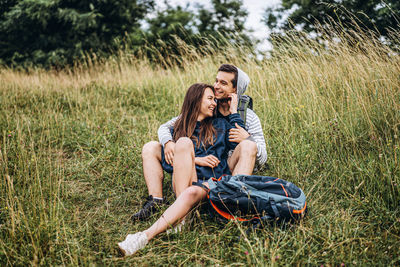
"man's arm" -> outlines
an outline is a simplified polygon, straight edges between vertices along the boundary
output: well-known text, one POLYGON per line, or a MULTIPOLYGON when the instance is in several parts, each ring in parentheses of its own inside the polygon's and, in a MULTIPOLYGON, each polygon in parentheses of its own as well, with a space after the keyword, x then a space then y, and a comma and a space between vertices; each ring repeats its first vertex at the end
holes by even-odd
POLYGON ((178 117, 175 117, 173 118, 167 122, 161 125, 158 130, 158 135, 159 141, 164 147, 167 142, 172 140, 172 137, 171 130, 173 127, 178 117))
POLYGON ((250 109, 247 109, 246 123, 246 127, 248 130, 249 135, 250 133, 250 139, 254 141, 256 143, 257 147, 257 159, 258 164, 263 165, 266 163, 267 159, 267 153, 265 140, 264 136, 259 117, 250 109))

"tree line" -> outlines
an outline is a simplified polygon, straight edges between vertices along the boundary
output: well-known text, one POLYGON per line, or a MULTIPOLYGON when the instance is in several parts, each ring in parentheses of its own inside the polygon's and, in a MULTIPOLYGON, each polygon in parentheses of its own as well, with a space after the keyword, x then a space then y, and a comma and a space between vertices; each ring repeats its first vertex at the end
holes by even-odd
MULTIPOLYGON (((0 0, 0 64, 13 67, 19 66, 28 67, 64 67, 87 57, 108 57, 123 47, 135 54, 143 54, 156 63, 160 58, 173 55, 176 60, 183 52, 177 42, 198 48, 211 46, 215 49, 221 49, 228 43, 248 47, 253 51, 257 40, 251 39, 251 33, 244 27, 249 12, 244 8, 242 0, 210 0, 208 7, 198 3, 174 6, 165 0, 162 8, 153 0, 0 0)), ((355 20, 359 26, 356 30, 372 30, 384 40, 394 31, 398 30, 400 18, 400 0, 348 0, 323 2, 315 0, 282 0, 280 5, 265 10, 263 20, 265 28, 269 27, 277 35, 282 35, 295 27, 299 27, 306 32, 317 32, 317 25, 327 26, 336 20, 344 29, 353 29, 355 20)))

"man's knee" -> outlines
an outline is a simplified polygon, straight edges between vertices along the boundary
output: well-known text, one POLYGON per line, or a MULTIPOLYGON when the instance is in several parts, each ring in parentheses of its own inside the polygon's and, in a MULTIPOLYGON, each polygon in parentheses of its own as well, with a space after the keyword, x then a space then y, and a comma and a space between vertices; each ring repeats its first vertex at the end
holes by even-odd
POLYGON ((193 149, 193 143, 191 139, 186 137, 182 137, 178 139, 175 146, 175 152, 178 153, 184 151, 192 151, 193 149))
POLYGON ((161 144, 158 142, 154 141, 150 141, 143 146, 142 151, 142 158, 145 159, 143 158, 155 157, 159 159, 161 158, 161 144))
POLYGON ((241 158, 243 156, 248 157, 256 157, 257 153, 257 146, 255 142, 248 140, 243 140, 243 141, 239 143, 240 155, 241 158))

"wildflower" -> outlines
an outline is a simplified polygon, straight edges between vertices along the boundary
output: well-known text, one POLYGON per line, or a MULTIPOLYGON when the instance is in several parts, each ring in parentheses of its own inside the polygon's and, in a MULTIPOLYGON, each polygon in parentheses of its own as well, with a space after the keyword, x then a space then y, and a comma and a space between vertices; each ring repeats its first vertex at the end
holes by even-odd
POLYGON ((244 255, 248 255, 249 254, 248 251, 243 252, 246 254, 244 255))
POLYGON ((346 266, 345 265, 342 261, 341 266, 342 267, 346 266))
POLYGON ((280 256, 278 254, 275 258, 275 260, 279 260, 280 258, 280 256))

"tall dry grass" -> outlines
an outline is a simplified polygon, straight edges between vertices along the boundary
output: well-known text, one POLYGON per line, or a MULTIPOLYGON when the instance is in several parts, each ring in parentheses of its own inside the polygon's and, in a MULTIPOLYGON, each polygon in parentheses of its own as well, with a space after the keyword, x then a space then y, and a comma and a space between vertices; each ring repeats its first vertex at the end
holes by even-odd
MULTIPOLYGON (((400 263, 399 247, 400 225, 399 217, 400 95, 400 62, 398 54, 369 35, 339 32, 322 35, 324 45, 317 41, 306 39, 302 33, 294 33, 282 39, 271 56, 261 61, 249 55, 244 48, 228 47, 224 51, 202 56, 192 47, 180 46, 189 55, 180 59, 180 65, 168 68, 156 67, 144 58, 134 58, 125 51, 106 61, 96 60, 61 71, 31 70, 28 74, 3 68, 0 73, 0 237, 0 261, 2 265, 144 265, 189 264, 198 265, 307 265, 325 264, 334 265, 395 265, 400 263), (156 138, 158 125, 178 114, 186 88, 194 82, 212 83, 219 65, 227 62, 237 65, 250 75, 251 83, 247 93, 254 98, 254 109, 260 118, 267 143, 269 167, 258 174, 273 175, 293 181, 305 190, 309 201, 310 213, 307 219, 298 225, 269 225, 239 242, 235 239, 246 227, 234 223, 223 225, 193 211, 192 222, 182 234, 175 236, 160 235, 146 250, 129 259, 119 258, 114 246, 126 233, 144 229, 153 221, 136 224, 129 223, 129 217, 142 203, 141 197, 147 194, 141 168, 140 152, 143 144, 156 138)), ((174 197, 169 187, 170 177, 166 177, 165 195, 172 201, 174 197)))

